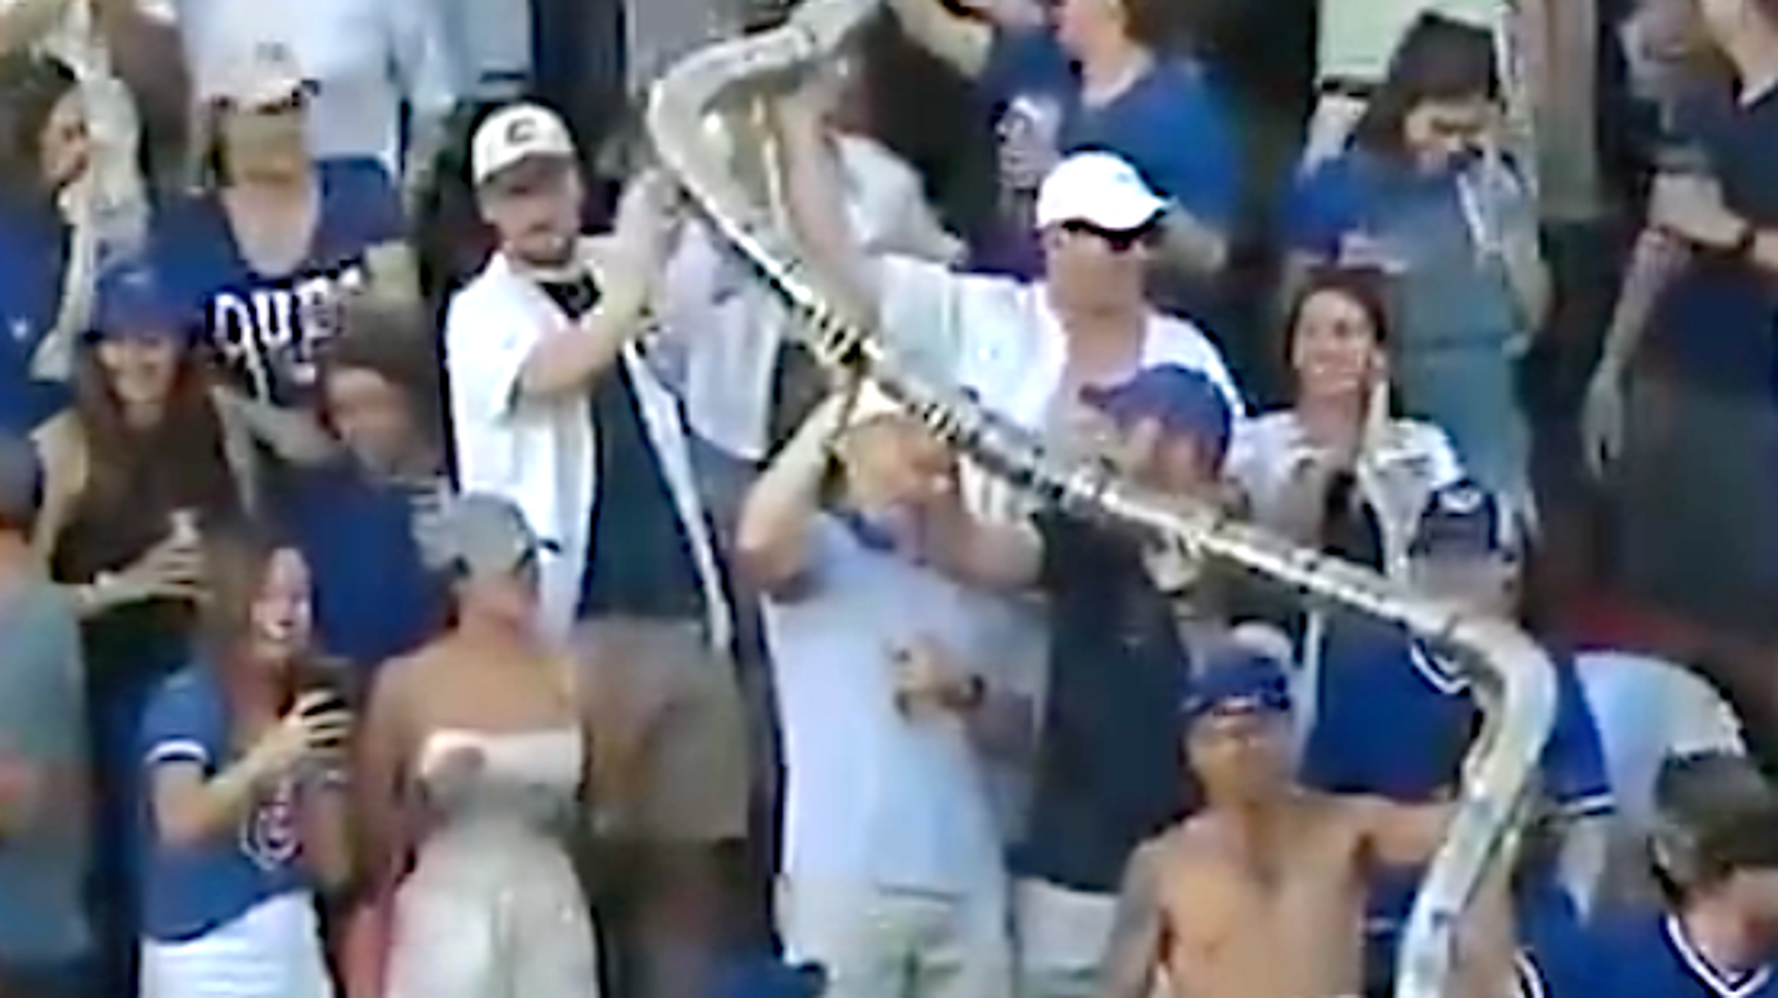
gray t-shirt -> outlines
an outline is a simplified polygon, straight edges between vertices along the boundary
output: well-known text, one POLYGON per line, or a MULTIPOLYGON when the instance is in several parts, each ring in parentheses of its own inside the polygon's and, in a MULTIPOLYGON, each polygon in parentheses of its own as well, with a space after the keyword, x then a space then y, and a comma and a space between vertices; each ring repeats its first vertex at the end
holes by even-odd
POLYGON ((91 941, 81 899, 89 849, 89 829, 83 802, 65 786, 68 774, 84 772, 87 736, 78 624, 72 603, 59 589, 36 581, 0 580, 0 759, 34 768, 49 767, 53 772, 24 828, 0 839, 0 963, 58 962, 84 956, 91 941))

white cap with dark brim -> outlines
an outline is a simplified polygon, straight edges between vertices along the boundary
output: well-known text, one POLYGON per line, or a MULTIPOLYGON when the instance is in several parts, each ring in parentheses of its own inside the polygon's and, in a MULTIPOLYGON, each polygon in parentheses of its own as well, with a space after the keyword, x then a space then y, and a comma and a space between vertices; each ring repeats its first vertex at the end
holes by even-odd
POLYGON ((476 130, 471 143, 471 169, 473 182, 479 187, 500 173, 522 162, 536 158, 573 159, 576 155, 576 147, 569 129, 560 117, 546 108, 535 104, 521 103, 502 108, 489 116, 476 130))
POLYGON ((205 89, 207 98, 242 107, 258 108, 272 106, 315 90, 315 83, 304 74, 294 51, 287 43, 261 40, 240 50, 209 81, 205 89))
POLYGON ((1153 224, 1166 209, 1167 203, 1148 186, 1134 166, 1114 154, 1096 151, 1077 153, 1066 158, 1049 173, 1039 188, 1035 209, 1037 227, 1044 228, 1071 223, 1082 223, 1107 232, 1135 232, 1153 224))

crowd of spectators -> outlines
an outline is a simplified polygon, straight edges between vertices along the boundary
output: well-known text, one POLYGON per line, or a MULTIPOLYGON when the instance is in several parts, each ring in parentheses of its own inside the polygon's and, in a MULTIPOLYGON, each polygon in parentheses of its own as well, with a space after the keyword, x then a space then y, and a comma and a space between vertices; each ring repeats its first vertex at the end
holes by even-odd
MULTIPOLYGON (((666 998, 826 994, 841 998, 1316 998, 1387 994, 1415 885, 1448 831, 1488 694, 1450 650, 1340 608, 1315 606, 1119 524, 1043 506, 981 470, 877 388, 820 369, 783 303, 651 157, 634 100, 671 59, 706 41, 776 24, 790 3, 314 0, 288 12, 214 0, 0 1, 0 998, 666 998)), ((841 306, 867 316, 898 368, 961 389, 1064 459, 1099 461, 1154 495, 1204 504, 1472 614, 1524 623, 1554 663, 1558 701, 1518 859, 1460 920, 1452 996, 1761 997, 1778 991, 1778 698, 1778 530, 1766 522, 1778 484, 1778 0, 1531 0, 1177 6, 1156 0, 890 0, 860 42, 711 125, 738 173, 841 306)))

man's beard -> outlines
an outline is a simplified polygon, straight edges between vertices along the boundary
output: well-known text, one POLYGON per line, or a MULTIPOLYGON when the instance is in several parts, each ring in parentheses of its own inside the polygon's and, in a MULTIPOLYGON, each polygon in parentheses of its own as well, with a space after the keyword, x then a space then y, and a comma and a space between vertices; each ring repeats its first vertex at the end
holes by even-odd
POLYGON ((551 239, 546 243, 541 239, 525 239, 516 241, 508 248, 508 255, 514 257, 527 269, 544 272, 570 270, 576 262, 576 239, 570 235, 559 235, 551 233, 551 239))

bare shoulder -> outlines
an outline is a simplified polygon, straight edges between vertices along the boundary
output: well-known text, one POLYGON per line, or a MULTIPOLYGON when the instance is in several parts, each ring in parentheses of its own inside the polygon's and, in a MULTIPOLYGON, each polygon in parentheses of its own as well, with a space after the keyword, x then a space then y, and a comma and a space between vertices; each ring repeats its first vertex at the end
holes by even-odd
POLYGON ((1386 798, 1372 795, 1311 793, 1304 795, 1304 802, 1316 819, 1327 827, 1360 831, 1375 822, 1377 818, 1396 806, 1386 798))
POLYGON ((1147 841, 1138 854, 1147 853, 1147 860, 1158 874, 1175 875, 1216 861, 1224 852, 1222 843, 1226 840, 1226 831, 1222 822, 1214 813, 1204 812, 1186 819, 1147 841))
POLYGON ((418 693, 425 690, 442 669, 448 668, 448 652, 436 644, 429 644, 402 656, 389 660, 378 668, 373 685, 373 697, 378 704, 400 710, 409 709, 418 693))

